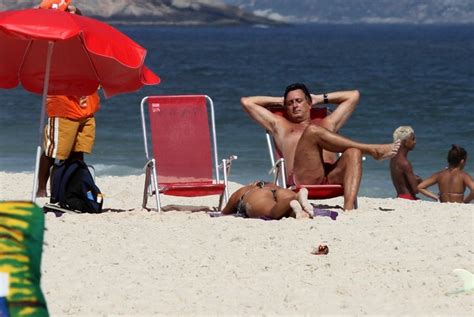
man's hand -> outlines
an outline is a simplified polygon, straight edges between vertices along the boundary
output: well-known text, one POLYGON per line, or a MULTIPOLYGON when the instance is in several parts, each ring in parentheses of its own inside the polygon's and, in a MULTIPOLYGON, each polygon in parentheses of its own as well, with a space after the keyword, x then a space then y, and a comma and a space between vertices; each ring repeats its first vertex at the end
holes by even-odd
MULTIPOLYGON (((329 116, 324 119, 324 126, 328 129, 333 132, 337 132, 347 121, 352 114, 356 107, 358 103, 360 98, 360 94, 358 90, 354 90, 350 91, 344 91, 327 93, 328 103, 335 104, 337 105, 335 109, 329 116)), ((321 98, 321 99, 324 104, 324 99, 323 95, 316 95, 317 99, 321 98)))
POLYGON ((324 99, 323 94, 317 94, 319 95, 313 94, 311 94, 312 107, 320 104, 324 104, 324 99))

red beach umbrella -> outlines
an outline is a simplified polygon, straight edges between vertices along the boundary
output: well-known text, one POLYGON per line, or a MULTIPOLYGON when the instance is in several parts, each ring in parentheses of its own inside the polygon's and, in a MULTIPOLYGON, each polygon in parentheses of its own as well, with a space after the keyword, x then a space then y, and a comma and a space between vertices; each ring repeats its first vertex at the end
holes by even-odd
MULTIPOLYGON (((106 97, 138 90, 144 85, 154 85, 160 82, 160 78, 144 65, 146 50, 124 34, 107 24, 94 19, 57 10, 27 9, 0 12, 0 88, 14 88, 21 84, 28 91, 43 95, 42 112, 40 126, 40 145, 45 119, 46 95, 91 95, 100 85, 103 89, 106 97)), ((41 147, 38 145, 32 201, 36 199, 36 183, 41 147)))

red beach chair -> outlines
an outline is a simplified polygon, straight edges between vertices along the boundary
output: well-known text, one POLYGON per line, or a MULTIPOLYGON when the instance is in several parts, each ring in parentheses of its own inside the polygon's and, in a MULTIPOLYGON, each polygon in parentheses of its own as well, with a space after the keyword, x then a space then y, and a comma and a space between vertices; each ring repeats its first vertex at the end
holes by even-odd
MULTIPOLYGON (((285 162, 281 152, 276 145, 270 133, 266 130, 266 135, 269 152, 272 165, 272 172, 274 175, 274 182, 279 185, 286 188, 288 183, 292 183, 287 178, 285 167, 285 162)), ((311 185, 298 184, 300 185, 289 186, 293 191, 297 192, 302 188, 307 188, 308 192, 308 199, 327 199, 345 195, 344 194, 344 189, 342 184, 311 185)), ((328 108, 321 108, 313 107, 311 110, 311 118, 313 123, 317 124, 330 113, 328 108)), ((280 106, 267 108, 275 114, 282 116, 286 116, 286 112, 284 108, 280 106)), ((357 199, 354 207, 357 208, 357 199)))
POLYGON ((203 95, 183 95, 179 96, 146 96, 141 103, 141 114, 146 160, 146 176, 142 208, 146 208, 148 196, 156 195, 157 210, 161 211, 160 194, 190 197, 212 195, 220 195, 219 208, 226 202, 229 196, 227 185, 227 178, 231 162, 237 156, 232 156, 218 164, 216 135, 213 102, 210 97, 203 95), (148 146, 145 106, 147 106, 150 124, 151 146, 152 152, 149 151, 148 146), (219 176, 219 168, 223 168, 223 182, 219 176), (211 117, 209 119, 207 107, 208 105, 211 117), (215 172, 215 177, 213 177, 213 168, 215 172))

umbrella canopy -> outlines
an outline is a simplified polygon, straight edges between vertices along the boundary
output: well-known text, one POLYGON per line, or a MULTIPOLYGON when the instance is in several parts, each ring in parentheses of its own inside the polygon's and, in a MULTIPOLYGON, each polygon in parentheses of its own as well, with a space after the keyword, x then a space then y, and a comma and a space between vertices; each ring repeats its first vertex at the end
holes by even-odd
POLYGON ((50 71, 48 94, 53 95, 90 95, 101 85, 107 97, 122 93, 136 91, 144 85, 158 84, 160 79, 144 65, 146 50, 124 34, 107 24, 94 19, 64 12, 59 10, 26 9, 0 12, 0 88, 14 88, 20 83, 28 91, 39 94, 44 93, 43 89, 46 77, 47 61, 49 43, 53 42, 50 71))
MULTIPOLYGON (((45 119, 46 95, 72 95, 81 96, 93 94, 101 84, 107 98, 120 93, 136 91, 144 85, 154 85, 160 82, 159 77, 143 65, 147 51, 118 30, 97 20, 65 12, 60 10, 26 9, 0 12, 0 88, 15 88, 21 83, 26 90, 43 95, 39 144, 41 143, 45 119)), ((36 200, 37 179, 42 146, 37 146, 32 202, 36 200)))

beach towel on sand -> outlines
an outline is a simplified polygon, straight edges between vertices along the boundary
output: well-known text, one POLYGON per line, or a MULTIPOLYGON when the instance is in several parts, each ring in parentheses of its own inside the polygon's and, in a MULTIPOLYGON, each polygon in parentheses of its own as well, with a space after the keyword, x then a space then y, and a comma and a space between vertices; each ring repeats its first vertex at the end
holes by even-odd
MULTIPOLYGON (((314 217, 319 216, 323 216, 330 217, 332 220, 336 220, 338 213, 335 211, 333 211, 325 209, 317 208, 317 207, 313 205, 313 211, 314 217)), ((211 212, 208 212, 209 216, 212 217, 216 217, 227 216, 222 214, 222 211, 215 211, 211 212)), ((230 216, 239 217, 244 217, 246 216, 240 213, 235 213, 230 215, 230 216)), ((262 217, 261 219, 264 220, 274 220, 262 217)))
MULTIPOLYGON (((1 284, 6 288, 6 304, 9 316, 48 316, 48 312, 45 299, 40 287, 41 267, 41 261, 44 233, 44 215, 42 209, 32 202, 0 202, 0 271, 2 278, 1 284)), ((4 311, 2 315, 6 315, 4 311)))

